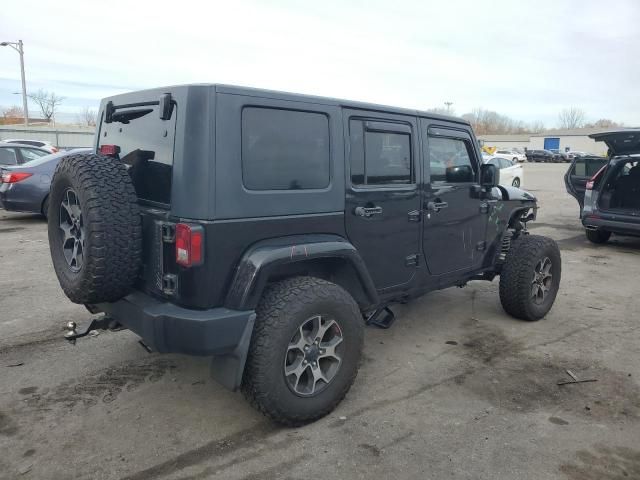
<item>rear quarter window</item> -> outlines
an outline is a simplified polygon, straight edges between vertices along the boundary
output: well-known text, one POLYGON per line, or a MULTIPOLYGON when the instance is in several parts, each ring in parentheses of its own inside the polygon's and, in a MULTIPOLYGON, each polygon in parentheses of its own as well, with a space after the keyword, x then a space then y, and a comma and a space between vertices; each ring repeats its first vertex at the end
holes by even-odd
POLYGON ((242 177, 245 188, 252 190, 299 190, 328 188, 330 181, 330 164, 329 121, 326 115, 319 113, 260 107, 245 107, 242 112, 242 177))

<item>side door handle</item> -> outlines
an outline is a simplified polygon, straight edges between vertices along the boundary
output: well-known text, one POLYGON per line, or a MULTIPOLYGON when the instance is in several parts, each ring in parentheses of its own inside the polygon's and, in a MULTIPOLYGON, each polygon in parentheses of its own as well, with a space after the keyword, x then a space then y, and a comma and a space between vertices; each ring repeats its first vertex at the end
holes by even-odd
POLYGON ((377 206, 375 207, 356 207, 354 211, 355 214, 359 216, 367 218, 372 216, 374 215, 378 215, 382 214, 382 207, 377 206))
POLYGON ((429 201, 427 204, 427 209, 428 211, 439 212, 441 209, 449 207, 447 202, 429 201))

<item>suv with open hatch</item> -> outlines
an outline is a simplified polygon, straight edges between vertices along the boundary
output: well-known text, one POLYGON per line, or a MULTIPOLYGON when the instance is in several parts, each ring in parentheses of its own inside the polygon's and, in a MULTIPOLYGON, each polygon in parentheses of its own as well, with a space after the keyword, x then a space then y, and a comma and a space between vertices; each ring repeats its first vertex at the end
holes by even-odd
POLYGON ((640 236, 640 129, 628 129, 594 134, 590 135, 593 140, 605 142, 608 148, 608 157, 585 155, 574 158, 565 176, 565 183, 568 193, 575 197, 580 207, 580 217, 588 239, 595 243, 606 243, 613 233, 620 235, 640 236))
POLYGON ((545 316, 553 304, 560 284, 561 256, 554 240, 527 234, 526 223, 536 218, 537 198, 521 189, 499 185, 499 171, 492 165, 482 165, 478 145, 468 121, 426 112, 349 101, 220 85, 187 85, 122 94, 101 101, 94 153, 66 156, 58 165, 52 183, 48 216, 50 250, 57 277, 67 297, 94 312, 105 312, 81 333, 70 323, 67 338, 73 341, 93 328, 119 324, 137 333, 149 350, 211 356, 211 376, 232 391, 240 387, 250 402, 270 418, 287 425, 301 425, 326 415, 343 399, 355 378, 361 356, 365 323, 387 328, 395 318, 389 306, 436 290, 500 276, 499 292, 503 308, 514 317, 535 321, 545 316))

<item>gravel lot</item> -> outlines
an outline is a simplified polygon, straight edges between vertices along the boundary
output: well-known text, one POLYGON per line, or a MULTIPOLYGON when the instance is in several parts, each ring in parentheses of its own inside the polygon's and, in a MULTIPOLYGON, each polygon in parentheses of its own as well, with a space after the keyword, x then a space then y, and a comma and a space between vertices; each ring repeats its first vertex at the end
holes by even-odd
POLYGON ((531 232, 551 236, 559 242, 563 258, 563 277, 556 305, 545 319, 532 324, 511 319, 501 310, 497 282, 472 282, 470 286, 432 293, 408 305, 396 307, 398 322, 388 331, 367 328, 363 364, 348 398, 327 418, 301 429, 283 429, 273 425, 246 404, 241 395, 226 391, 209 379, 207 359, 145 353, 131 332, 104 332, 69 346, 61 337, 61 327, 69 320, 81 322, 90 317, 84 308, 70 303, 59 288, 50 262, 44 220, 31 216, 0 212, 0 478, 69 479, 275 479, 332 478, 581 479, 640 479, 640 298, 637 294, 640 268, 640 239, 615 237, 605 246, 589 245, 579 224, 577 203, 563 191, 564 164, 525 164, 525 186, 540 198, 541 210, 531 232), (556 386, 558 380, 568 380, 565 369, 598 382, 556 386))

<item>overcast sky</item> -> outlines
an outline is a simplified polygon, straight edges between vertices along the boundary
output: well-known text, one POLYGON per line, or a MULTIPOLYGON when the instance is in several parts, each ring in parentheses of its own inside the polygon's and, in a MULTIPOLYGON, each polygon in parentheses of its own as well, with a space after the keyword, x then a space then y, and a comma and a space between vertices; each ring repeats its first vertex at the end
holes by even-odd
MULTIPOLYGON (((191 82, 228 83, 359 100, 422 109, 437 107, 450 100, 457 115, 478 107, 488 108, 524 121, 543 121, 547 127, 556 127, 558 111, 569 106, 584 108, 590 121, 605 117, 632 125, 640 125, 640 0, 461 1, 347 1, 215 1, 88 0, 38 1, 4 1, 0 15, 0 41, 24 40, 28 92, 43 88, 67 97, 62 107, 67 116, 85 106, 96 107, 101 97, 131 90, 191 82)), ((18 54, 7 47, 0 49, 0 106, 21 105, 19 66, 18 54)))

